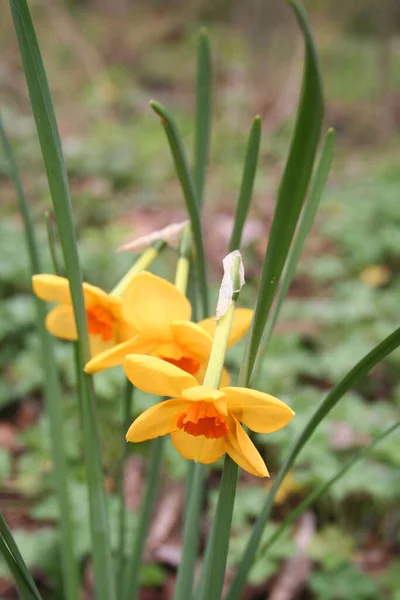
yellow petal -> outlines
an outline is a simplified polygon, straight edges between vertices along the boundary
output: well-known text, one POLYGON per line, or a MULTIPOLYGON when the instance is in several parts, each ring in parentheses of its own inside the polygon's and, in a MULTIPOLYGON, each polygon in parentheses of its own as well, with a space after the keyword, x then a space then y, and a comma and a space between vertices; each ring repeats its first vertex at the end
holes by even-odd
POLYGON ((191 305, 185 296, 172 284, 161 278, 146 272, 138 274, 131 282, 122 297, 123 315, 126 321, 130 322, 142 335, 162 340, 170 340, 172 335, 170 326, 173 321, 184 320, 190 320, 191 312, 191 305))
POLYGON ((290 407, 280 400, 268 394, 247 388, 227 387, 220 390, 226 394, 228 410, 234 417, 254 431, 261 433, 268 433, 276 431, 286 426, 293 417, 294 413, 290 407))
POLYGON ((173 444, 179 453, 185 458, 190 460, 194 460, 201 463, 208 464, 215 462, 221 458, 225 452, 225 447, 224 438, 214 439, 208 439, 203 436, 193 436, 181 430, 178 430, 171 433, 171 439, 173 444))
POLYGON ((231 381, 230 380, 230 376, 228 370, 225 368, 223 368, 221 378, 220 384, 220 388, 229 386, 231 381))
POLYGON ((77 333, 73 310, 71 305, 62 304, 62 305, 56 307, 49 312, 46 318, 46 328, 51 334, 62 339, 71 340, 77 340, 77 333))
MULTIPOLYGON (((71 304, 71 298, 69 282, 66 278, 50 274, 41 274, 32 276, 32 284, 34 293, 43 300, 51 302, 56 302, 62 304, 71 304)), ((107 303, 107 299, 111 298, 110 303, 113 304, 120 301, 118 298, 109 297, 102 289, 87 283, 83 283, 83 291, 86 304, 91 304, 97 301, 102 304, 107 303)))
POLYGON ((172 364, 155 357, 136 354, 126 356, 124 364, 125 373, 133 385, 146 392, 162 396, 179 397, 184 390, 191 387, 198 386, 197 381, 193 376, 172 364))
POLYGON ((179 415, 184 412, 188 403, 179 399, 174 399, 158 403, 142 413, 131 425, 126 435, 126 439, 131 442, 139 442, 165 435, 177 429, 176 421, 179 415))
POLYGON ((269 475, 267 468, 261 456, 251 440, 240 424, 236 419, 232 418, 229 421, 230 433, 223 438, 225 441, 226 451, 229 455, 241 468, 254 475, 260 477, 268 477, 269 475))
POLYGON ((227 407, 227 400, 225 394, 215 389, 202 386, 195 386, 197 387, 192 387, 183 391, 181 395, 182 398, 190 402, 200 401, 213 403, 215 407, 221 414, 226 415, 228 414, 227 407))
POLYGON ((99 355, 103 354, 107 352, 115 346, 115 340, 113 337, 111 340, 105 341, 102 338, 102 336, 97 334, 95 335, 91 334, 93 335, 89 335, 90 355, 93 358, 99 355))
POLYGON ((62 304, 67 304, 71 303, 70 289, 68 279, 50 274, 41 274, 32 276, 32 286, 34 292, 40 299, 51 302, 56 302, 62 304))
POLYGON ((186 321, 176 321, 171 324, 171 327, 175 342, 189 351, 189 354, 197 358, 208 360, 211 351, 212 341, 212 337, 203 329, 198 325, 192 322, 186 321))
MULTIPOLYGON (((242 309, 236 309, 234 312, 232 327, 229 339, 228 347, 230 347, 242 338, 247 332, 250 326, 253 315, 253 310, 244 308, 242 309)), ((216 323, 215 318, 209 318, 199 322, 198 325, 213 337, 215 331, 216 323)))
POLYGON ((225 397, 221 391, 215 389, 202 386, 196 385, 196 387, 191 387, 190 389, 186 389, 182 392, 181 397, 189 401, 198 401, 213 402, 225 397))
POLYGON ((93 374, 115 366, 123 364, 125 359, 128 354, 137 353, 146 353, 152 351, 156 344, 150 340, 144 340, 139 337, 135 337, 127 341, 117 345, 106 351, 95 355, 85 366, 85 372, 89 374, 93 374))

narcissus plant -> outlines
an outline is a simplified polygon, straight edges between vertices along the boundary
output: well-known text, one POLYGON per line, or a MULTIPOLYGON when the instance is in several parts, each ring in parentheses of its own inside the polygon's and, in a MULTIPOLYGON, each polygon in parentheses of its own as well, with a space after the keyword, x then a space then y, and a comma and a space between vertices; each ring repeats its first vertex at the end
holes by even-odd
MULTIPOLYGON (((88 328, 91 356, 95 356, 132 337, 135 332, 131 324, 124 319, 122 308, 123 302, 123 297, 107 293, 100 288, 83 282, 83 288, 88 328)), ((33 289, 36 295, 43 300, 58 304, 48 314, 46 320, 46 327, 50 333, 59 338, 67 340, 77 340, 77 332, 73 309, 69 281, 65 278, 50 274, 33 275, 32 281, 33 289)))
MULTIPOLYGON (((190 322, 192 309, 190 303, 186 297, 176 286, 162 278, 147 272, 141 272, 132 280, 122 297, 122 313, 124 320, 132 326, 136 333, 131 339, 95 357, 86 364, 85 369, 86 373, 94 373, 123 363, 128 354, 146 354, 156 357, 176 366, 193 375, 202 384, 211 349, 215 323, 214 319, 206 319, 198 323, 190 322)), ((231 346, 243 337, 248 330, 251 322, 253 311, 249 309, 236 309, 234 316, 228 345, 231 346)), ((228 374, 224 372, 224 381, 228 381, 228 374)))
POLYGON ((132 424, 127 432, 126 439, 131 442, 139 442, 170 434, 174 446, 184 458, 207 464, 215 462, 226 453, 241 467, 252 474, 261 477, 268 477, 268 470, 259 452, 242 426, 243 424, 253 431, 260 433, 271 433, 280 429, 287 425, 294 415, 292 409, 280 400, 270 395, 252 389, 237 387, 221 387, 219 390, 199 385, 196 379, 189 373, 176 366, 154 357, 139 355, 128 355, 124 363, 125 373, 134 386, 146 392, 172 397, 172 399, 158 403, 142 413, 132 424))

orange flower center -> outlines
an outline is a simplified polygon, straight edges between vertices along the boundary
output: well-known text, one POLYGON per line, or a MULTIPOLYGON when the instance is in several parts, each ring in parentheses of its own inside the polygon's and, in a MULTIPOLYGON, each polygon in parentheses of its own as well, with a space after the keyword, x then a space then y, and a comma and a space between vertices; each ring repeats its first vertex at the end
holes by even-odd
POLYGON ((87 320, 88 322, 88 330, 89 334, 97 334, 101 335, 103 341, 109 341, 112 339, 113 329, 113 317, 109 310, 101 306, 97 305, 86 309, 87 320))
POLYGON ((177 427, 184 430, 187 433, 196 437, 202 435, 209 439, 214 439, 224 437, 229 431, 226 422, 223 416, 219 414, 213 404, 205 401, 199 401, 190 403, 186 411, 180 414, 177 419, 177 427))
POLYGON ((191 374, 194 375, 199 371, 200 365, 200 361, 192 357, 184 356, 179 359, 174 359, 161 356, 162 360, 174 365, 191 374))

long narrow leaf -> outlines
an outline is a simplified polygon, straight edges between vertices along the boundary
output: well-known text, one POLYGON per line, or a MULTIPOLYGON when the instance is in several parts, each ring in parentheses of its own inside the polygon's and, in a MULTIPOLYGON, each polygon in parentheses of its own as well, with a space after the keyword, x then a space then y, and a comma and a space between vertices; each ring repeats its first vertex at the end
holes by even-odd
MULTIPOLYGON (((322 87, 316 50, 305 13, 295 2, 291 3, 305 39, 305 62, 302 91, 295 129, 288 159, 279 190, 277 204, 262 272, 260 288, 253 320, 242 366, 239 376, 239 385, 244 387, 248 385, 265 325, 283 269, 296 226, 311 175, 321 131, 323 115, 322 87)), ((232 519, 238 468, 227 456, 224 468, 229 476, 228 483, 224 488, 224 498, 221 502, 223 513, 223 540, 216 532, 220 527, 217 518, 213 525, 213 548, 208 558, 209 564, 204 565, 204 572, 207 577, 202 600, 217 599, 222 590, 223 579, 219 578, 214 567, 214 560, 218 561, 220 569, 224 574, 228 547, 227 533, 232 519), (218 547, 219 555, 214 551, 218 547)))
MULTIPOLYGON (((326 136, 320 160, 318 164, 309 194, 304 206, 301 217, 300 224, 291 248, 289 252, 276 302, 272 313, 267 321, 262 343, 259 350, 258 358, 260 368, 262 363, 267 346, 292 280, 305 242, 312 226, 321 198, 329 173, 333 155, 334 141, 334 132, 331 128, 326 136)), ((256 375, 256 382, 258 378, 256 375)))
MULTIPOLYGON (((67 275, 70 283, 71 295, 78 335, 79 355, 81 370, 90 357, 85 307, 82 288, 82 280, 72 218, 71 207, 66 170, 49 88, 40 51, 30 13, 26 0, 9 0, 18 41, 45 166, 61 243, 67 275)), ((83 396, 80 400, 84 407, 83 418, 83 432, 88 483, 94 576, 97 600, 113 600, 115 596, 107 514, 101 463, 95 400, 92 382, 90 376, 84 375, 83 396)))
POLYGON ((2 554, 8 565, 13 575, 16 585, 21 586, 28 599, 28 591, 30 592, 32 599, 41 600, 41 597, 37 588, 15 541, 10 531, 2 513, 0 513, 0 539, 3 543, 1 549, 2 554))
POLYGON ((249 209, 253 193, 254 182, 257 168, 258 159, 261 136, 261 119, 257 115, 254 119, 250 132, 247 145, 241 187, 235 217, 233 230, 229 246, 229 252, 240 248, 242 235, 249 209))
POLYGON ((309 183, 322 127, 323 113, 322 85, 317 54, 305 11, 293 0, 289 3, 293 8, 305 40, 305 63, 301 98, 289 155, 279 189, 276 207, 263 267, 259 293, 252 325, 240 375, 241 385, 248 385, 258 349, 266 322, 283 269, 309 183))
POLYGON ((135 537, 132 557, 129 561, 129 568, 122 596, 123 600, 136 600, 138 596, 140 582, 139 577, 146 537, 149 527, 151 517, 154 507, 158 483, 160 478, 165 438, 160 437, 150 441, 152 444, 145 489, 138 517, 137 527, 135 531, 135 537))
POLYGON ((180 562, 174 596, 174 600, 186 600, 190 598, 192 594, 193 583, 195 564, 197 558, 199 531, 199 519, 203 498, 203 491, 206 469, 204 464, 196 463, 194 467, 194 471, 190 489, 187 498, 187 503, 185 513, 183 544, 182 547, 184 551, 180 562))
POLYGON ((208 317, 208 293, 206 277, 206 271, 203 241, 198 201, 182 140, 177 127, 173 119, 167 110, 161 104, 151 100, 150 105, 159 117, 164 128, 170 147, 176 170, 182 189, 191 223, 191 227, 196 251, 195 262, 197 269, 200 292, 202 301, 203 317, 208 317))
POLYGON ((197 71, 196 108, 195 131, 194 156, 194 181, 199 207, 201 208, 203 201, 210 141, 211 133, 211 113, 212 91, 212 69, 209 42, 208 33, 206 29, 202 28, 199 35, 198 48, 197 71))
POLYGON ((364 376, 377 364, 400 345, 400 328, 398 328, 370 352, 349 371, 346 375, 331 391, 316 410, 294 443, 286 459, 277 476, 273 486, 261 511, 253 527, 252 533, 229 589, 226 600, 239 600, 242 592, 257 549, 260 542, 263 530, 271 511, 276 493, 285 476, 292 466, 301 450, 314 432, 318 425, 329 413, 345 394, 360 378, 364 376))
POLYGON ((3 558, 8 567, 18 592, 21 600, 41 600, 41 597, 34 594, 29 586, 26 581, 12 555, 8 547, 0 536, 0 554, 3 558))
MULTIPOLYGON (((65 452, 63 407, 61 388, 55 360, 53 340, 45 327, 46 310, 44 304, 35 296, 37 323, 40 338, 44 377, 43 381, 46 410, 50 424, 50 440, 54 467, 53 474, 57 498, 60 510, 61 540, 61 558, 63 574, 63 583, 67 600, 76 600, 79 595, 79 581, 74 549, 73 533, 74 529, 72 522, 67 463, 65 452)), ((18 202, 23 221, 25 236, 30 263, 31 275, 41 272, 40 258, 30 209, 22 185, 17 164, 3 127, 0 120, 0 136, 2 140, 6 156, 10 165, 11 173, 17 193, 18 202)))
POLYGON ((353 457, 348 460, 342 468, 337 471, 337 473, 324 484, 320 486, 311 493, 293 510, 289 514, 282 522, 275 532, 264 543, 260 549, 258 555, 261 556, 267 553, 270 549, 274 542, 278 539, 285 529, 289 526, 315 502, 319 498, 324 494, 358 462, 366 457, 372 452, 376 445, 384 439, 399 427, 400 423, 397 422, 382 433, 368 445, 357 452, 353 457))

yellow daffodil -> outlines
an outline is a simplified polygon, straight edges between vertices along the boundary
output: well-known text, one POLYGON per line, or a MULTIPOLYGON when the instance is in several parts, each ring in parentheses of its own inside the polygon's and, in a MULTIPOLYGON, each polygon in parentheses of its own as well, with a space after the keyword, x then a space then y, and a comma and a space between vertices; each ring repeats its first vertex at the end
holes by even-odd
MULTIPOLYGON (((85 369, 86 373, 94 373, 121 364, 128 354, 148 354, 162 359, 197 377, 198 381, 202 382, 211 350, 213 333, 215 329, 214 319, 207 319, 197 323, 191 322, 191 306, 185 295, 172 284, 161 278, 147 272, 142 272, 133 279, 122 297, 122 317, 135 328, 137 335, 130 340, 98 355, 87 363, 85 369)), ((230 347, 246 334, 251 322, 252 309, 237 309, 235 313, 229 343, 230 347)), ((228 380, 225 372, 224 381, 228 380)))
POLYGON ((183 457, 206 464, 215 462, 226 453, 241 467, 252 474, 261 477, 268 477, 268 471, 261 456, 242 426, 241 423, 258 433, 270 433, 281 429, 292 419, 294 412, 284 403, 278 399, 265 393, 250 389, 237 387, 222 387, 218 390, 198 385, 197 380, 189 373, 174 365, 157 358, 143 355, 130 355, 125 358, 124 367, 127 376, 133 385, 146 392, 162 396, 169 396, 173 399, 160 402, 142 413, 132 424, 127 433, 126 439, 131 442, 139 442, 170 434, 174 446, 183 457))
MULTIPOLYGON (((88 326, 91 356, 97 355, 130 338, 135 335, 135 331, 131 324, 124 320, 122 309, 123 297, 108 294, 101 289, 83 282, 83 290, 88 326)), ((46 327, 50 333, 57 337, 68 340, 77 340, 77 333, 68 279, 50 274, 33 275, 32 281, 33 289, 36 295, 43 300, 56 303, 56 307, 51 310, 47 316, 46 327)))

